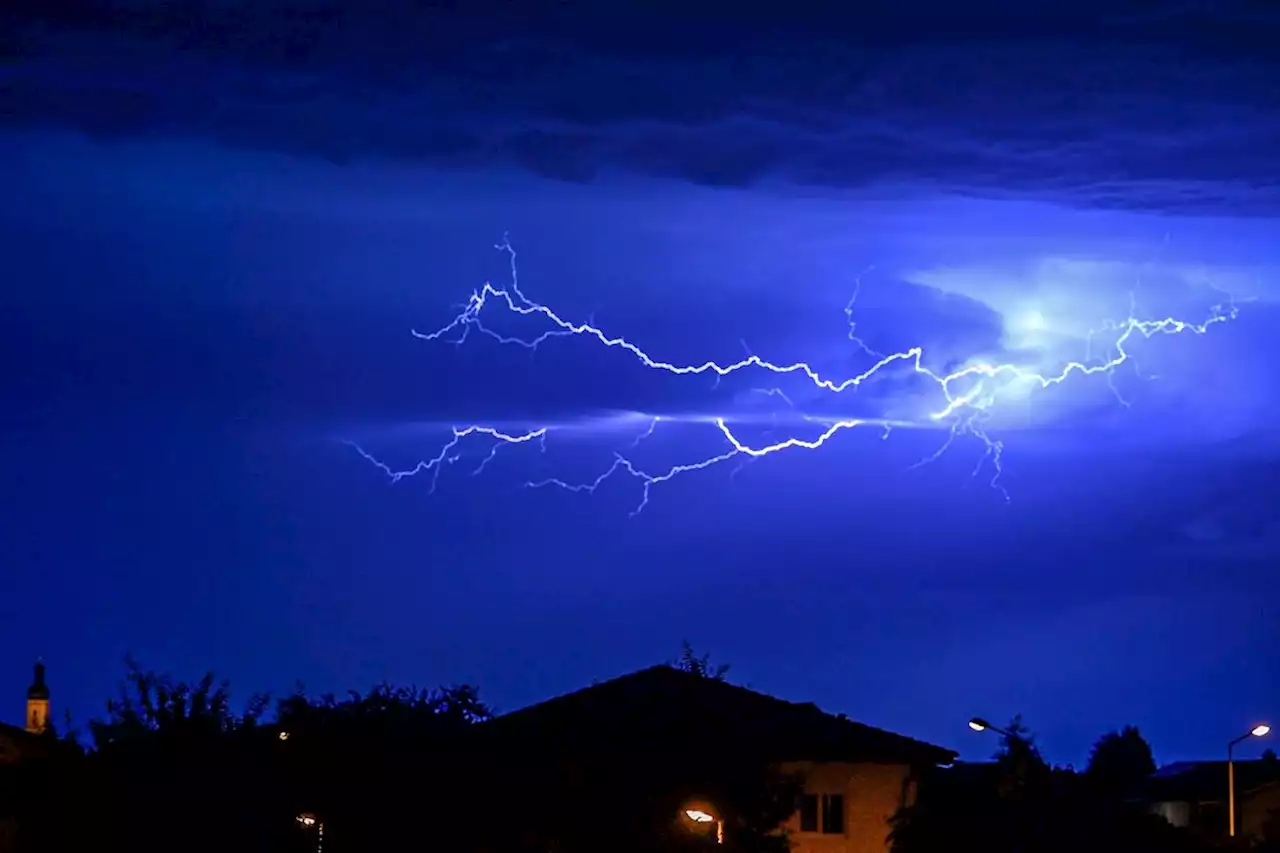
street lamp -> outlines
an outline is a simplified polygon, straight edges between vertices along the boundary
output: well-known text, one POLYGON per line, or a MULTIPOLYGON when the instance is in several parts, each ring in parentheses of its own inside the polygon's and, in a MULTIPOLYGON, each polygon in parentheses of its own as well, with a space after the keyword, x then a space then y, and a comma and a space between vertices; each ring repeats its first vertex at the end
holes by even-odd
POLYGON ((981 732, 989 730, 1006 737, 1015 737, 1009 732, 1001 728, 995 726, 982 718, 974 717, 968 723, 969 728, 976 732, 981 732))
POLYGON ((1229 821, 1229 837, 1236 837, 1236 817, 1233 750, 1236 745, 1252 737, 1264 737, 1270 733, 1271 727, 1267 724, 1258 724, 1246 733, 1229 742, 1228 747, 1228 799, 1229 821))
POLYGON ((297 816, 296 820, 301 827, 308 830, 314 828, 317 833, 317 840, 316 853, 323 853, 324 831, 324 824, 314 813, 304 813, 297 816))
POLYGON ((691 804, 683 810, 683 816, 692 823, 699 826, 708 825, 714 823, 717 844, 724 844, 724 828, 723 821, 707 804, 691 804))

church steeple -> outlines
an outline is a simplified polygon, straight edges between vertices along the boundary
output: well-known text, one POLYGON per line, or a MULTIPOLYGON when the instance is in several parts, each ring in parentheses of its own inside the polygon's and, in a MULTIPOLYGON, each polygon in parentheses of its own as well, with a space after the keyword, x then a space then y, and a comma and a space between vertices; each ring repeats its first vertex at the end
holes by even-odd
POLYGON ((34 666, 34 675, 33 682, 27 692, 26 731, 35 734, 40 734, 47 730, 49 713, 50 693, 45 681, 45 665, 39 659, 34 666))

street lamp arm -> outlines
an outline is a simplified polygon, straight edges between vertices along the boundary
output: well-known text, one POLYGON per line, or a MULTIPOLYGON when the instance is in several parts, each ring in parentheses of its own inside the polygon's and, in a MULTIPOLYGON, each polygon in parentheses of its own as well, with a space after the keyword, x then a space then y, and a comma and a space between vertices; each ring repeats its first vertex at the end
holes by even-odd
POLYGON ((1252 728, 1252 729, 1229 742, 1229 748, 1233 747, 1251 738, 1263 737, 1269 734, 1271 730, 1270 726, 1266 724, 1259 724, 1252 728))

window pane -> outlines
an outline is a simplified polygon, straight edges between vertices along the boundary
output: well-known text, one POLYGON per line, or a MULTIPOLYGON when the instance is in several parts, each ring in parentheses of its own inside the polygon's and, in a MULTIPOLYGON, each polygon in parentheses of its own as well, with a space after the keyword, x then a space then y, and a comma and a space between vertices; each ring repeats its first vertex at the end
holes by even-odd
POLYGON ((819 808, 817 795, 809 794, 802 794, 799 799, 800 832, 818 832, 818 818, 819 808))
POLYGON ((845 828, 844 801, 843 795, 835 794, 833 795, 823 795, 822 812, 822 832, 828 834, 844 834, 845 828))

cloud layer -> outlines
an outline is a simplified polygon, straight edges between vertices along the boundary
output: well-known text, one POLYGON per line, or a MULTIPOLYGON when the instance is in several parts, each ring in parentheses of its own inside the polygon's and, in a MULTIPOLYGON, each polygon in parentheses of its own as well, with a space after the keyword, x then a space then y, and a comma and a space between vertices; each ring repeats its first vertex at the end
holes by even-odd
POLYGON ((782 184, 863 192, 880 188, 1050 199, 1080 206, 1261 216, 1278 212, 1280 68, 1273 50, 1280 20, 1262 4, 1078 3, 1061 13, 992 0, 956 8, 925 2, 860 5, 857 13, 799 3, 788 21, 767 20, 762 13, 662 3, 466 4, 466 11, 332 0, 219 0, 162 6, 133 0, 32 3, 8 4, 11 64, 0 75, 0 114, 17 125, 72 127, 99 139, 168 135, 335 160, 401 159, 459 168, 513 166, 566 181, 586 181, 621 171, 719 186, 782 184))

